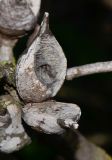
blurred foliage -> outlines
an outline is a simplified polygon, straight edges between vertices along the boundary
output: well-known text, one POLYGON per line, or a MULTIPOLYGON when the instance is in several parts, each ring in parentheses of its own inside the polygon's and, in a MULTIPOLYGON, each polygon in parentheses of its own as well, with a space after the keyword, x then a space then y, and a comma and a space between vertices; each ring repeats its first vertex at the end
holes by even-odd
POLYGON ((67 131, 64 137, 64 140, 65 138, 67 143, 68 141, 68 146, 70 146, 73 156, 72 156, 74 160, 112 160, 112 158, 107 155, 105 151, 93 144, 84 138, 79 132, 70 130, 68 131, 67 131))
MULTIPOLYGON (((103 0, 77 0, 79 1, 71 0, 73 1, 65 0, 42 0, 42 4, 40 16, 40 20, 45 11, 50 12, 50 27, 52 31, 61 45, 65 53, 68 60, 68 67, 76 66, 94 62, 112 60, 112 8, 105 4, 103 0)), ((112 93, 112 73, 107 74, 103 74, 93 75, 76 79, 72 81, 66 82, 56 97, 56 99, 61 101, 74 103, 78 104, 81 108, 82 112, 82 118, 81 116, 79 131, 86 137, 91 141, 99 145, 105 149, 112 156, 112 129, 111 125, 112 117, 112 101, 111 97, 112 93)), ((57 159, 62 160, 67 159, 69 160, 69 156, 63 158, 64 153, 65 154, 63 145, 59 147, 62 143, 60 137, 53 135, 42 135, 35 133, 29 128, 28 129, 33 139, 33 143, 22 150, 11 155, 20 160, 25 160, 23 159, 31 160, 36 159, 34 160, 45 159, 43 160, 57 159), (61 151, 63 154, 59 157, 61 151), (58 145, 55 144, 58 142, 58 145), (53 143, 51 146, 51 142, 53 143)), ((19 57, 25 48, 28 37, 26 36, 20 40, 14 50, 16 57, 19 57)), ((90 160, 98 160, 103 159, 97 157, 90 160)), ((2 157, 0 160, 4 160, 2 157)), ((82 147, 86 146, 86 144, 82 147)))

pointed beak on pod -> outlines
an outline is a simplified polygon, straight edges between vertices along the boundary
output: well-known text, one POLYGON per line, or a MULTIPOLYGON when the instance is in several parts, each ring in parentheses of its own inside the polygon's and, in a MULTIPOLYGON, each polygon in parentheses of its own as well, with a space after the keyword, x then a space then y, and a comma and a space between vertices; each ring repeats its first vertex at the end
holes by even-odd
POLYGON ((49 28, 49 14, 45 13, 39 30, 37 35, 31 44, 20 58, 17 64, 16 73, 16 82, 17 90, 20 96, 23 100, 25 102, 35 102, 33 103, 45 101, 50 98, 55 96, 61 87, 65 79, 67 66, 67 61, 63 51, 57 40, 51 32, 49 28))

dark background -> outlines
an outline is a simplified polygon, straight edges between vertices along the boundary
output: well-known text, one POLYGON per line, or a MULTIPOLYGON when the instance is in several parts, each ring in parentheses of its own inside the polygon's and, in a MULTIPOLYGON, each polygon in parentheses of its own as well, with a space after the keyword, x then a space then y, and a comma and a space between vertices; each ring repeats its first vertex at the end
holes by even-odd
MULTIPOLYGON (((108 4, 109 0, 73 0, 42 0, 42 3, 40 15, 41 18, 45 11, 50 12, 50 27, 53 33, 61 45, 64 51, 68 61, 68 67, 76 66, 95 62, 112 60, 112 5, 108 4)), ((112 117, 112 73, 108 73, 102 74, 93 75, 75 79, 72 81, 66 81, 60 91, 56 97, 57 100, 64 102, 68 102, 75 103, 79 105, 82 111, 82 115, 79 124, 80 124, 79 131, 88 139, 104 148, 108 153, 112 155, 112 117)), ((26 127, 33 140, 32 144, 20 151, 11 155, 21 160, 28 159, 28 160, 35 159, 44 159, 48 160, 52 159, 56 159, 57 152, 59 152, 55 145, 55 141, 59 141, 58 136, 50 136, 36 133, 28 127, 26 127), (52 140, 53 145, 49 144, 52 140)), ((24 40, 21 40, 18 45, 19 47, 18 51, 21 52, 24 40)))
MULTIPOLYGON (((50 12, 50 27, 52 31, 61 45, 64 51, 68 61, 68 67, 70 67, 90 63, 102 61, 107 61, 112 60, 112 2, 108 0, 77 0, 79 1, 73 0, 54 0, 48 1, 42 1, 42 13, 46 10, 50 12)), ((112 73, 107 74, 101 74, 88 76, 76 79, 72 81, 66 82, 62 88, 57 96, 57 99, 68 102, 72 102, 77 104, 81 107, 82 113, 82 117, 81 117, 79 130, 86 136, 90 138, 97 143, 101 145, 112 155, 112 142, 111 138, 112 128, 111 124, 112 120, 112 73)))

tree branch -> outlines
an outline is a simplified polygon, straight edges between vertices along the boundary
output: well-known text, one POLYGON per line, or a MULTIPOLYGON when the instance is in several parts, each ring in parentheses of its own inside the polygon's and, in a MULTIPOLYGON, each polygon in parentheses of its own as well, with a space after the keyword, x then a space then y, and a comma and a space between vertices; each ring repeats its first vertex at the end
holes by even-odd
POLYGON ((88 75, 97 73, 101 73, 112 72, 112 61, 108 61, 106 62, 99 62, 91 64, 84 65, 76 67, 71 68, 67 70, 66 80, 71 80, 75 78, 88 75))

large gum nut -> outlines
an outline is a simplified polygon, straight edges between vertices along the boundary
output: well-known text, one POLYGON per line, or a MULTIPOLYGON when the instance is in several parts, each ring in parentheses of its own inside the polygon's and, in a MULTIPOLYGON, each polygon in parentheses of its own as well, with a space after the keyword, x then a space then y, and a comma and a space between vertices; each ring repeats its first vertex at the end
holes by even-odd
POLYGON ((21 57, 18 62, 16 70, 16 84, 18 92, 21 98, 26 102, 41 102, 45 100, 55 96, 61 87, 65 79, 66 73, 67 63, 66 58, 62 49, 58 42, 49 29, 49 14, 45 13, 40 29, 37 36, 34 40, 30 46, 26 51, 21 57))

